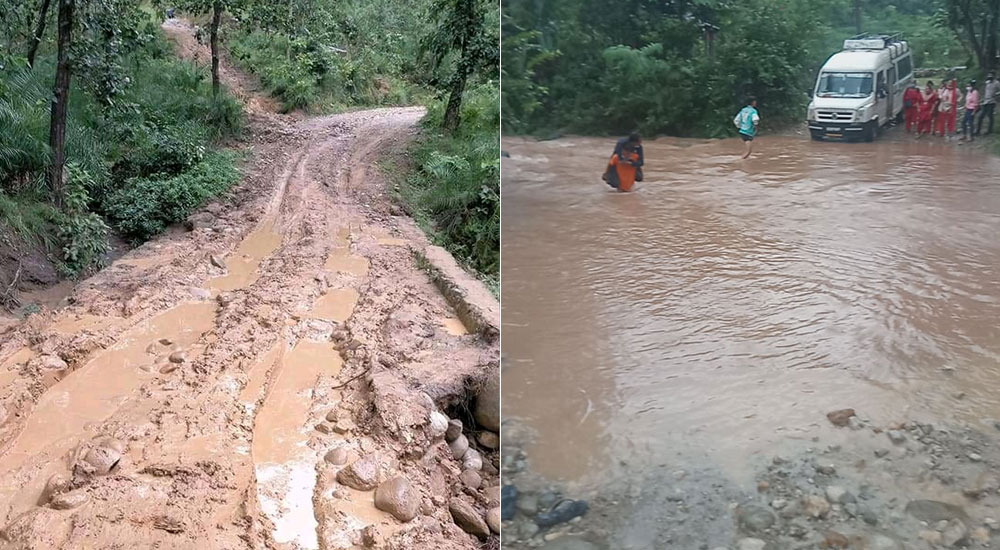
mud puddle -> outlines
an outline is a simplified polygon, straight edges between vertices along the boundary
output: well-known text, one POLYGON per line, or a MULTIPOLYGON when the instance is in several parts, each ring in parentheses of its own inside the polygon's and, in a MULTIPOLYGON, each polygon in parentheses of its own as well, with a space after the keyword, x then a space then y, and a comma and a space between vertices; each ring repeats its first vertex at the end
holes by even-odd
POLYGON ((173 365, 168 358, 170 354, 189 347, 214 325, 216 304, 208 302, 182 304, 158 315, 130 330, 111 348, 103 352, 47 390, 39 400, 13 445, 0 461, 0 509, 8 513, 26 510, 36 502, 48 476, 66 466, 61 459, 81 441, 93 437, 92 428, 110 417, 144 380, 156 375, 148 372, 155 365, 173 365), (160 340, 169 341, 169 345, 160 344, 160 340))
POLYGON ((318 299, 309 317, 325 319, 337 322, 342 322, 350 318, 359 297, 358 292, 352 288, 342 288, 338 289, 332 289, 318 299))
POLYGON ((340 355, 329 342, 315 342, 303 340, 288 352, 277 358, 279 372, 256 419, 252 450, 258 484, 258 497, 262 511, 275 523, 274 538, 279 544, 293 543, 302 548, 318 548, 317 529, 318 525, 313 508, 313 495, 316 483, 316 453, 307 446, 312 427, 307 424, 314 390, 319 376, 337 376, 342 365, 340 355))
POLYGON ((244 288, 257 279, 257 266, 281 244, 282 236, 275 232, 275 219, 268 219, 246 237, 235 251, 226 260, 227 274, 222 276, 211 279, 208 286, 214 292, 235 290, 244 288))
POLYGON ((457 318, 446 318, 441 320, 441 324, 449 335, 458 336, 469 334, 468 333, 467 329, 462 321, 457 318))

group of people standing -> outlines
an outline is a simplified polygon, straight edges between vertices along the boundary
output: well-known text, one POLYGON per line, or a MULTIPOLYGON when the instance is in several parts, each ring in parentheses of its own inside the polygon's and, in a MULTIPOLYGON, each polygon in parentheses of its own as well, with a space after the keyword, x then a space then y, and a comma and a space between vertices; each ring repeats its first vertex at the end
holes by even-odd
POLYGON ((915 82, 903 94, 905 127, 907 132, 915 130, 918 138, 926 134, 945 136, 956 134, 956 122, 960 107, 962 112, 961 131, 963 140, 971 140, 982 133, 984 119, 990 119, 985 134, 992 133, 996 103, 1000 96, 1000 82, 991 73, 987 78, 983 94, 980 96, 975 79, 969 82, 964 93, 958 89, 957 80, 942 81, 940 87, 935 90, 933 81, 928 81, 924 89, 920 90, 915 82))

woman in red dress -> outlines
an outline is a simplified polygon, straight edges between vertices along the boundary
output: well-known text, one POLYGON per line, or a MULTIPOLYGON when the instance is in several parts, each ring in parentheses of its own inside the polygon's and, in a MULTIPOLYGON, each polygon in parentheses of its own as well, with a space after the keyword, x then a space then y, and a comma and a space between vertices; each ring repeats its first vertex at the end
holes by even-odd
POLYGON ((908 133, 911 129, 916 130, 918 126, 918 114, 922 98, 921 93, 915 82, 906 89, 903 96, 904 106, 904 112, 905 128, 908 133))
POLYGON ((928 81, 926 87, 922 92, 918 118, 918 137, 924 134, 932 133, 934 120, 938 109, 939 98, 936 92, 932 81, 928 81))

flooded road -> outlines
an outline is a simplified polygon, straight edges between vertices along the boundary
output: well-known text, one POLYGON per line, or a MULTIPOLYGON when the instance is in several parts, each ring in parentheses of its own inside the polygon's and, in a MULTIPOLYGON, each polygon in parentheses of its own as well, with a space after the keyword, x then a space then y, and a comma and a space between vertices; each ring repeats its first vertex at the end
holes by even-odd
POLYGON ((590 487, 626 468, 663 465, 679 454, 706 460, 739 479, 752 456, 830 431, 825 413, 848 406, 876 422, 921 418, 973 421, 1000 416, 1000 313, 1000 243, 995 239, 1000 222, 1000 161, 984 153, 932 143, 889 141, 870 144, 815 143, 799 137, 764 137, 749 162, 738 160, 739 142, 661 139, 645 143, 646 179, 634 194, 613 193, 599 178, 614 143, 613 139, 571 138, 542 142, 504 138, 503 185, 504 417, 531 429, 537 437, 526 449, 533 470, 547 477, 590 487))

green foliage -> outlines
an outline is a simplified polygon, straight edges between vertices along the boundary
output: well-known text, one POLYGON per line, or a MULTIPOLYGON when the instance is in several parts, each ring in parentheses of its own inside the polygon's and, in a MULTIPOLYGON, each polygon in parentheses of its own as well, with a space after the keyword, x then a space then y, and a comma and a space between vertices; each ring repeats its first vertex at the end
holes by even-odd
POLYGON ((10 71, 7 77, 0 81, 0 144, 0 181, 10 182, 43 169, 48 159, 48 149, 47 136, 48 126, 47 99, 50 94, 26 67, 10 71))
POLYGON ((237 181, 239 174, 235 167, 233 154, 219 152, 208 155, 191 169, 176 175, 161 177, 154 176, 133 178, 109 195, 102 205, 102 209, 114 226, 124 237, 137 241, 144 240, 164 230, 168 225, 180 222, 207 199, 223 192, 237 181))
MULTIPOLYGON (((39 199, 43 196, 39 193, 27 190, 16 195, 9 195, 0 191, 0 223, 14 232, 21 240, 34 245, 38 245, 47 250, 54 249, 57 243, 55 232, 61 218, 59 211, 45 201, 39 199)), ((43 181, 40 186, 45 186, 43 181)))
MULTIPOLYGON (((621 0, 612 11, 597 0, 556 0, 540 3, 529 0, 503 0, 504 131, 546 133, 557 131, 606 134, 627 132, 637 127, 645 133, 706 137, 732 135, 731 118, 751 93, 758 98, 766 128, 801 119, 817 71, 829 55, 840 49, 843 39, 854 34, 853 0, 745 0, 737 3, 714 0, 668 0, 654 4, 641 0, 621 0), (719 28, 709 45, 701 23, 709 23, 719 28)), ((959 65, 967 58, 940 8, 948 0, 898 0, 891 3, 861 0, 863 32, 905 32, 913 48, 917 64, 959 65)))
POLYGON ((87 188, 95 186, 92 176, 75 164, 68 164, 67 168, 68 176, 66 183, 64 202, 65 206, 59 225, 58 237, 63 244, 61 270, 66 276, 76 276, 93 267, 98 267, 102 264, 104 255, 108 252, 108 227, 100 216, 88 211, 88 199, 87 188))
POLYGON ((499 117, 499 92, 497 83, 491 82, 469 91, 464 102, 461 124, 457 132, 451 134, 439 133, 445 107, 441 101, 432 104, 423 123, 425 130, 423 137, 413 146, 411 153, 415 168, 400 187, 400 195, 414 216, 435 240, 486 277, 496 277, 499 271, 500 208, 499 117))

